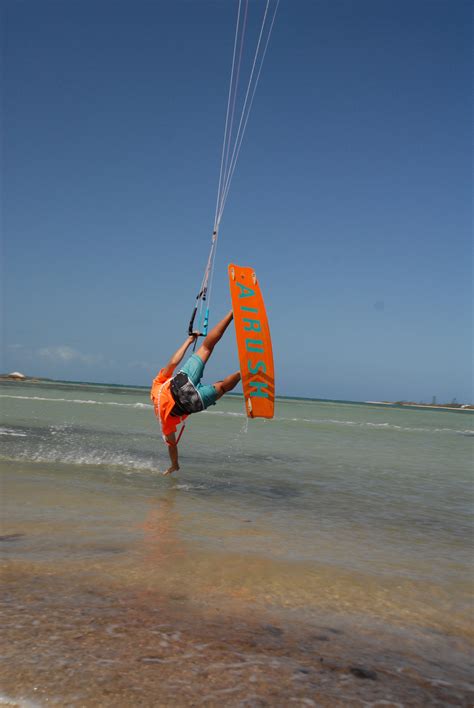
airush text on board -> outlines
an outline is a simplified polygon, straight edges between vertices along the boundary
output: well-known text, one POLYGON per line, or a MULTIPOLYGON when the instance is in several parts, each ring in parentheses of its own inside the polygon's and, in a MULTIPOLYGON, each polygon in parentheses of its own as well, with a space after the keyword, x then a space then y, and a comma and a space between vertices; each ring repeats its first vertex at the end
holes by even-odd
POLYGON ((246 404, 246 412, 249 417, 273 418, 274 414, 275 389, 272 345, 267 315, 260 287, 255 271, 251 268, 229 264, 228 271, 233 313, 243 391, 246 404))
MULTIPOLYGON (((254 387, 250 389, 250 398, 257 397, 269 398, 268 386, 267 382, 250 378, 249 385, 254 387)), ((262 339, 245 338, 246 352, 255 352, 265 354, 264 343, 262 339)), ((243 317, 244 331, 261 332, 262 326, 260 320, 248 317, 243 317)), ((266 372, 266 366, 264 361, 259 361, 254 364, 251 359, 247 359, 247 370, 250 377, 258 373, 259 371, 266 372)), ((235 283, 240 289, 239 298, 255 297, 255 291, 240 283, 235 283)), ((245 313, 250 312, 258 315, 258 308, 241 305, 240 310, 245 313)))

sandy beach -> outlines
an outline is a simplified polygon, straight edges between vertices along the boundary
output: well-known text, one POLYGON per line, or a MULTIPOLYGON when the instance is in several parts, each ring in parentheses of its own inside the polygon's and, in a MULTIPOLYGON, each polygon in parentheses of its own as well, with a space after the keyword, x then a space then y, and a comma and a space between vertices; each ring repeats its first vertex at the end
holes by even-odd
POLYGON ((193 606, 187 588, 177 587, 175 594, 119 587, 91 573, 83 577, 38 565, 9 562, 4 569, 1 684, 4 695, 42 705, 83 706, 289 706, 378 706, 470 706, 473 697, 462 671, 457 670, 454 655, 452 667, 442 666, 430 657, 414 666, 404 666, 396 636, 384 635, 384 652, 374 651, 381 638, 344 631, 330 623, 330 618, 322 616, 320 624, 289 623, 276 615, 235 607, 193 606))

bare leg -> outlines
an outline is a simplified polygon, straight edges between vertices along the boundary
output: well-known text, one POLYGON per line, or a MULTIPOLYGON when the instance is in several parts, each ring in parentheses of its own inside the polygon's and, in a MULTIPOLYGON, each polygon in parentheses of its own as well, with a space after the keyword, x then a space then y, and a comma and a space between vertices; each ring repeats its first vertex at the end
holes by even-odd
POLYGON ((210 356, 214 348, 214 347, 221 338, 233 318, 233 314, 231 310, 211 331, 204 340, 203 343, 196 353, 205 364, 210 356))
POLYGON ((236 372, 228 376, 223 380, 217 382, 213 384, 216 389, 218 393, 218 399, 224 395, 225 393, 234 389, 241 379, 241 375, 240 372, 236 372))

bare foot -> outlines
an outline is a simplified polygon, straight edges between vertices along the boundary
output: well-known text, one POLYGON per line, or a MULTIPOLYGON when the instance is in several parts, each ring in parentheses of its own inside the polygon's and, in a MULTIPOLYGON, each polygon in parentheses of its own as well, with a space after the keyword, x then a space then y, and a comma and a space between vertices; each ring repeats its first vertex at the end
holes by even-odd
POLYGON ((163 476, 166 476, 171 474, 174 472, 179 470, 180 469, 179 466, 172 466, 167 469, 167 470, 163 472, 163 476))

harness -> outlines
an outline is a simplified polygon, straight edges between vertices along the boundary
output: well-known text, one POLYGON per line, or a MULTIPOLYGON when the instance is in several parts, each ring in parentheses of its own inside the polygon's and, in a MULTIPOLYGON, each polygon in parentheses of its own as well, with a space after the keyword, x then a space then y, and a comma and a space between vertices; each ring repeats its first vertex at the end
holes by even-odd
POLYGON ((204 410, 204 405, 200 395, 193 383, 185 372, 179 371, 171 380, 170 389, 175 405, 171 411, 171 415, 176 416, 188 415, 204 410))

